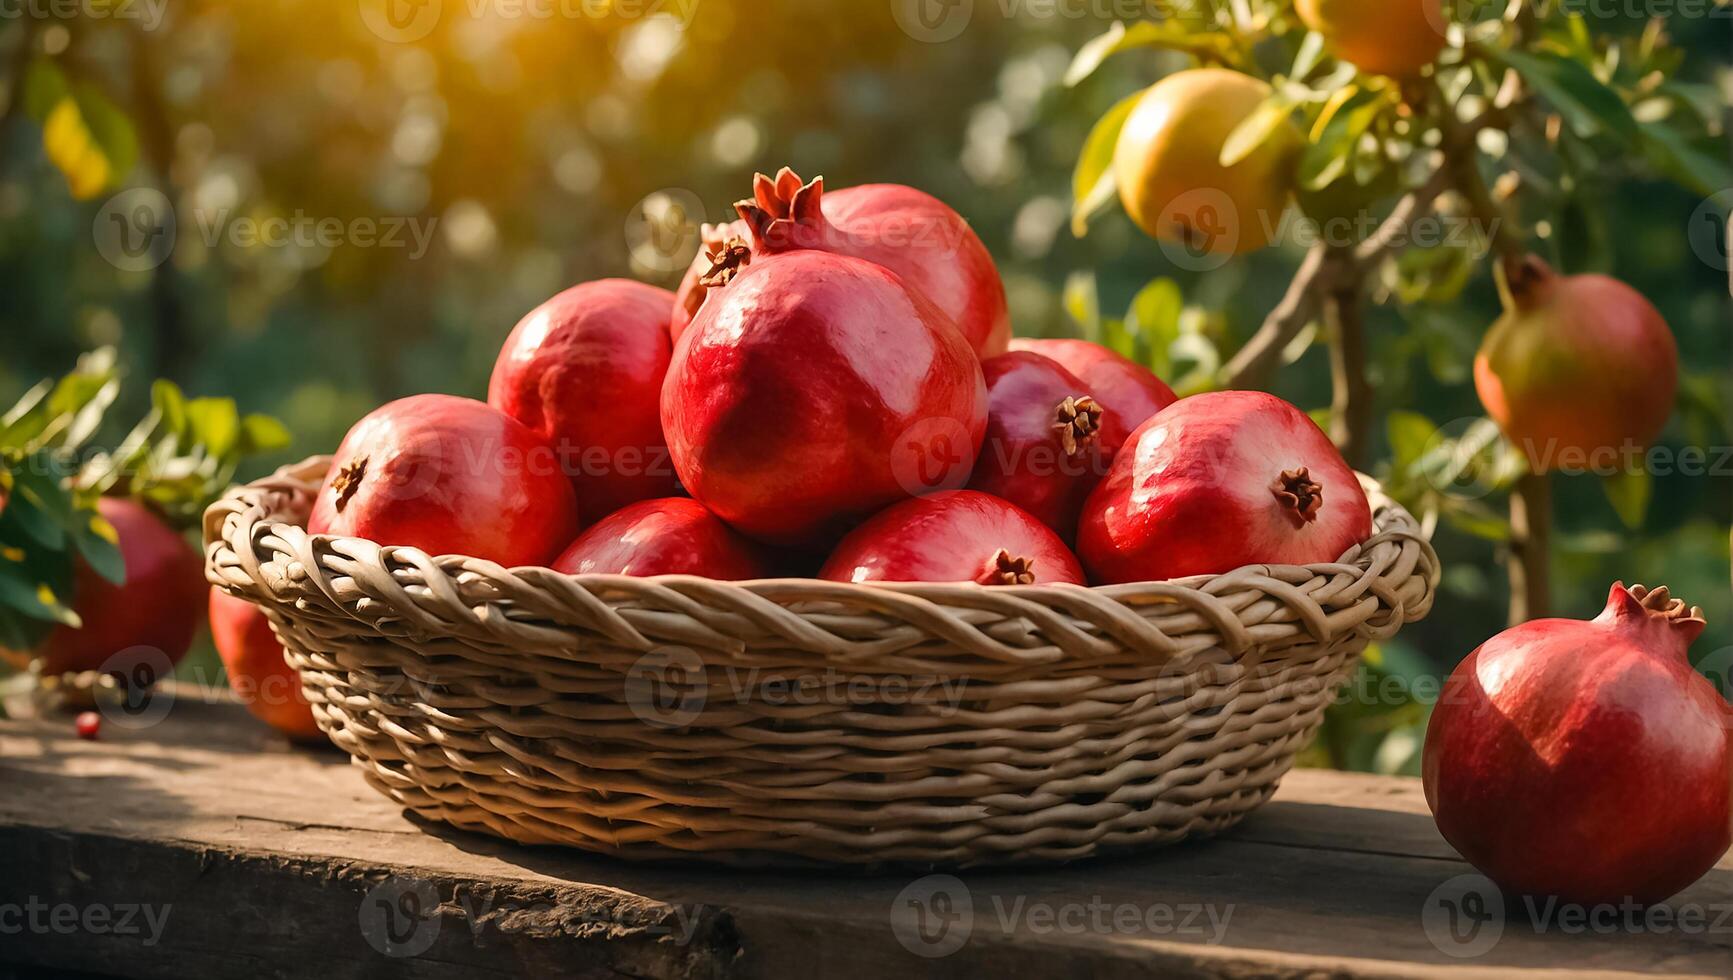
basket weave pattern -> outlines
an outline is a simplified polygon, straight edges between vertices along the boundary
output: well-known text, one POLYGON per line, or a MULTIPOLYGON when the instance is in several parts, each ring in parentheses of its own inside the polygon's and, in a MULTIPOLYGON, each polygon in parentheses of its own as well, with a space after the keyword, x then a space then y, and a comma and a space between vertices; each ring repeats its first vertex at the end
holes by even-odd
POLYGON ((206 512, 207 574, 213 583, 264 606, 323 728, 381 792, 423 817, 528 843, 565 844, 637 859, 690 855, 741 865, 800 863, 953 865, 1064 860, 1221 832, 1270 797, 1365 646, 1429 612, 1439 575, 1437 559, 1413 518, 1371 486, 1376 536, 1335 563, 1298 567, 1255 566, 1219 576, 1095 589, 1068 586, 854 585, 795 579, 734 584, 687 577, 575 576, 305 533, 302 527, 330 458, 319 456, 234 492, 206 512))

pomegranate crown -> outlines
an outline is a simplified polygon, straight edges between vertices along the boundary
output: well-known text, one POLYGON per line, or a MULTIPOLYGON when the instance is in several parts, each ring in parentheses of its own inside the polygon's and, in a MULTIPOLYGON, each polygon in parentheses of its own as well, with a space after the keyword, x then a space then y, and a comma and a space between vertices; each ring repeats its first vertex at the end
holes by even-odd
POLYGON ((1615 623, 1644 623, 1664 626, 1687 647, 1703 632, 1707 625, 1702 608, 1687 605, 1684 601, 1673 597, 1668 587, 1662 586, 1651 589, 1639 583, 1626 587, 1621 581, 1612 585, 1607 608, 1602 617, 1615 623))
POLYGON ((824 178, 820 176, 807 183, 791 168, 783 167, 774 178, 761 173, 754 176, 754 199, 736 202, 735 209, 750 230, 753 249, 767 253, 816 246, 820 244, 826 225, 820 206, 824 190, 824 178))
POLYGON ((1283 471, 1270 486, 1270 490, 1280 506, 1292 517, 1298 528, 1315 521, 1322 507, 1324 486, 1312 479, 1308 467, 1301 467, 1294 470, 1283 471))
POLYGON ((977 580, 982 585, 1028 585, 1035 584, 1034 559, 1012 555, 1007 549, 999 549, 988 562, 986 569, 977 580))
POLYGON ((1068 457, 1074 457, 1097 443, 1105 410, 1089 395, 1066 397, 1057 407, 1052 428, 1058 433, 1063 450, 1068 457))
POLYGON ((1495 266, 1495 275, 1501 299, 1506 310, 1520 310, 1529 308, 1543 301, 1551 289, 1551 284, 1559 277, 1547 262, 1532 253, 1518 258, 1507 258, 1495 266))

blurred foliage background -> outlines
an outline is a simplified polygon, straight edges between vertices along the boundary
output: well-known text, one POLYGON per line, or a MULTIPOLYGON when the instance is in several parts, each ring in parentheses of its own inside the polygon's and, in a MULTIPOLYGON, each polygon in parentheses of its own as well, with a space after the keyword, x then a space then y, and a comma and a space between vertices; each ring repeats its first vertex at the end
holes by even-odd
MULTIPOLYGON (((1101 310, 1121 311, 1154 276, 1177 281, 1192 327, 1225 354, 1251 333, 1282 292, 1301 254, 1290 244, 1200 275, 1175 267, 1114 208, 1080 241, 1069 230, 1071 172, 1091 123, 1123 96, 1180 65, 1174 54, 1122 55, 1075 89, 1061 81, 1074 52, 1119 16, 1146 14, 1136 2, 974 0, 966 27, 941 42, 907 20, 903 0, 389 0, 82 0, 77 17, 8 16, 0 31, 0 405, 97 345, 117 346, 136 417, 156 376, 284 420, 296 441, 254 470, 332 448, 354 419, 389 398, 430 390, 481 397, 498 345, 521 314, 574 281, 625 274, 672 287, 696 247, 696 220, 723 220, 756 171, 788 164, 837 186, 877 181, 909 182, 946 199, 971 220, 1003 266, 1020 335, 1070 335, 1089 274, 1101 310), (114 250, 113 236, 137 216, 138 188, 159 190, 173 206, 173 241, 160 266, 114 250)), ((1559 478, 1555 586, 1562 613, 1593 616, 1615 578, 1667 584, 1707 610, 1712 626, 1698 653, 1733 660, 1729 549, 1733 472, 1725 407, 1733 402, 1726 262, 1692 252, 1690 222, 1715 220, 1698 194, 1631 175, 1623 160, 1605 160, 1605 182, 1585 183, 1543 230, 1568 272, 1612 271, 1656 301, 1679 337, 1692 393, 1706 408, 1677 416, 1665 444, 1707 446, 1718 475, 1659 477, 1643 530, 1626 532, 1596 479, 1559 478)), ((1409 309, 1392 299, 1371 312, 1379 415, 1402 408, 1443 423, 1481 415, 1469 378, 1473 351, 1498 310, 1490 276, 1480 273, 1455 303, 1409 309)), ((1437 613, 1374 655, 1371 671, 1401 678, 1436 676, 1502 627, 1506 601, 1497 544, 1441 525, 1437 541, 1448 571, 1437 613)), ((1378 710, 1347 704, 1312 760, 1358 768, 1409 769, 1423 707, 1381 697, 1378 710)), ((1728 9, 1693 6, 1664 25, 1687 55, 1675 78, 1723 112, 1733 90, 1728 9)), ((1284 369, 1276 390, 1309 410, 1329 405, 1329 373, 1320 347, 1284 369)), ((1595 18, 1595 31, 1641 34, 1645 20, 1595 18)))

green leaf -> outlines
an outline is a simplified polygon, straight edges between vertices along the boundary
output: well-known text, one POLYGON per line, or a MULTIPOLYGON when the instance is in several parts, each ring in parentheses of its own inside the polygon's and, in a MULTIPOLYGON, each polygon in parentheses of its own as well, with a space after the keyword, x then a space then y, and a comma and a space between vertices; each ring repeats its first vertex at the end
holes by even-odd
POLYGON ((188 432, 188 422, 185 398, 178 386, 168 380, 158 380, 152 386, 152 406, 160 415, 162 424, 169 432, 179 436, 188 432))
POLYGON ((1290 72, 1290 77, 1295 80, 1304 80, 1322 61, 1327 48, 1324 37, 1316 32, 1308 32, 1301 44, 1290 72))
POLYGON ((1636 469, 1609 476, 1601 482, 1611 504, 1626 528, 1633 531, 1640 530, 1644 524, 1653 489, 1653 478, 1647 470, 1636 469))
POLYGON ((32 619, 50 621, 77 628, 83 624, 67 602, 69 597, 40 580, 28 565, 0 559, 0 604, 15 610, 32 619))
POLYGON ((124 582, 126 572, 124 559, 119 549, 116 529, 92 506, 80 508, 70 526, 71 536, 81 558, 103 578, 117 585, 124 582))
POLYGON ((199 398, 187 402, 186 409, 189 425, 188 435, 192 444, 203 446, 209 456, 221 459, 230 455, 236 448, 241 435, 241 420, 235 403, 232 399, 216 398, 199 398))
POLYGON ((121 184, 138 160, 139 147, 136 133, 128 117, 92 84, 69 79, 54 62, 39 58, 26 73, 24 101, 26 112, 41 125, 44 152, 62 173, 74 198, 88 199, 121 184))
POLYGON ((1571 58, 1550 52, 1493 51, 1489 54, 1517 72, 1548 102, 1558 111, 1572 131, 1580 137, 1588 138, 1605 131, 1631 144, 1636 143, 1641 135, 1638 124, 1620 95, 1597 79, 1587 66, 1571 58))
POLYGON ((1201 57, 1226 58, 1232 48, 1227 38, 1213 31, 1192 31, 1189 18, 1178 18, 1173 20, 1141 21, 1128 27, 1122 22, 1115 22, 1107 32, 1084 44, 1075 56, 1064 77, 1066 87, 1074 87, 1095 73, 1106 60, 1115 54, 1138 48, 1160 48, 1185 51, 1201 57))
POLYGON ((1298 171, 1298 179, 1302 188, 1315 191, 1328 186, 1346 173, 1359 144, 1383 108, 1385 97, 1382 92, 1360 89, 1336 106, 1327 123, 1314 141, 1309 144, 1302 155, 1298 171))
POLYGON ((1642 130, 1643 147, 1647 158, 1656 171, 1695 192, 1708 197, 1733 188, 1733 166, 1726 161, 1724 150, 1710 151, 1701 149, 1676 130, 1664 123, 1652 123, 1642 130))
POLYGON ((1063 294, 1063 306, 1090 339, 1098 339, 1101 328, 1100 306, 1095 276, 1090 271, 1073 272, 1067 279, 1063 294))
POLYGON ((1171 370, 1170 348, 1179 337, 1184 304, 1182 291, 1174 280, 1164 277, 1153 280, 1143 287, 1133 299, 1126 317, 1128 331, 1141 339, 1152 357, 1151 367, 1158 375, 1167 376, 1171 370))
POLYGON ((1437 427, 1430 419, 1419 413, 1393 409, 1387 420, 1387 436, 1392 449, 1394 469, 1403 473, 1420 460, 1438 433, 1437 427))
POLYGON ((1244 160, 1288 125, 1296 104, 1287 93, 1278 90, 1269 96, 1229 134, 1222 146, 1219 161, 1224 168, 1231 168, 1244 160))
POLYGON ((292 435, 282 422, 271 416, 256 413, 246 415, 242 420, 242 453, 248 455, 275 453, 288 448, 293 442, 292 435))
POLYGON ((1090 219, 1110 204, 1118 194, 1113 161, 1121 131, 1144 93, 1140 92, 1122 100, 1098 120, 1086 140, 1073 174, 1072 185, 1073 194, 1072 233, 1080 238, 1086 234, 1090 219))

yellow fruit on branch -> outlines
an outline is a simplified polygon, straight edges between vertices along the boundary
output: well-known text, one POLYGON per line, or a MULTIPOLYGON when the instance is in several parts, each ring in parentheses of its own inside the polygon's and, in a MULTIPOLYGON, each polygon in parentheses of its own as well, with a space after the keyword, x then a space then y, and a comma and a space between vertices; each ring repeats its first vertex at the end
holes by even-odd
POLYGON ((1143 93, 1127 120, 1118 140, 1113 165, 1121 199, 1128 214, 1147 234, 1210 255, 1238 255, 1267 246, 1277 235, 1291 193, 1293 168, 1303 139, 1291 121, 1281 119, 1258 145, 1231 166, 1222 166, 1222 150, 1230 135, 1265 103, 1273 91, 1266 82, 1238 72, 1212 68, 1182 71, 1167 77, 1143 93))
POLYGON ((1413 76, 1435 61, 1445 46, 1448 22, 1441 0, 1297 0, 1297 12, 1306 26, 1324 37, 1332 53, 1368 72, 1401 78, 1413 76))

